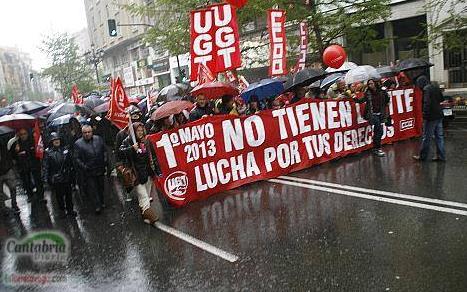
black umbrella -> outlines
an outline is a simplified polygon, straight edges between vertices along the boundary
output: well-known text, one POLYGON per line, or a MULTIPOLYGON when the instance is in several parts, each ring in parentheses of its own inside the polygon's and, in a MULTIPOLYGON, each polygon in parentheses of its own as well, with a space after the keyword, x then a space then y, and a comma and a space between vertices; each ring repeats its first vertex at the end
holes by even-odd
POLYGON ((71 102, 65 102, 60 104, 59 104, 54 107, 50 110, 50 116, 49 116, 47 121, 51 121, 61 116, 63 116, 69 114, 73 114, 77 112, 79 112, 85 114, 93 114, 92 110, 89 109, 83 106, 75 104, 71 102))
POLYGON ((294 77, 294 86, 307 86, 318 80, 322 79, 326 76, 326 72, 320 69, 310 69, 306 68, 296 73, 294 77))
POLYGON ((106 103, 107 102, 99 97, 95 96, 90 96, 85 99, 84 106, 90 109, 93 109, 102 104, 106 103))
POLYGON ((388 78, 396 76, 400 73, 399 72, 395 67, 391 66, 384 66, 380 67, 377 67, 376 70, 383 78, 388 78))
POLYGON ((323 79, 320 84, 320 88, 325 88, 333 84, 339 80, 344 78, 345 74, 341 73, 335 73, 333 74, 332 74, 323 79))
POLYGON ((11 106, 6 107, 0 108, 0 117, 6 115, 11 114, 12 110, 11 106))
POLYGON ((21 114, 19 113, 32 114, 38 112, 49 107, 48 103, 44 103, 39 101, 20 101, 16 102, 11 105, 12 111, 11 113, 21 114))
POLYGON ((75 119, 82 124, 83 123, 87 122, 86 118, 85 118, 81 116, 76 116, 72 114, 67 114, 63 116, 61 116, 53 120, 48 123, 48 126, 55 127, 56 127, 68 124, 74 119, 75 119))
POLYGON ((0 126, 0 135, 3 135, 15 132, 15 130, 9 127, 5 126, 0 126))
POLYGON ((398 64, 397 69, 397 70, 402 71, 414 70, 419 69, 425 69, 435 65, 423 59, 417 58, 411 58, 402 61, 398 64))

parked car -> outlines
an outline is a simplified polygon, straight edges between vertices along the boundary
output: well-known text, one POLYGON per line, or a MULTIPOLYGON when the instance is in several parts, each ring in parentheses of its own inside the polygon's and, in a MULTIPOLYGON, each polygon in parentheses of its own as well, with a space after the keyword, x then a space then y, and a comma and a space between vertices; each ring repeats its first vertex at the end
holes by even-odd
POLYGON ((452 96, 445 96, 444 100, 441 104, 444 116, 443 125, 445 127, 446 127, 450 124, 449 123, 455 119, 455 114, 453 110, 453 109, 456 104, 456 102, 452 96))

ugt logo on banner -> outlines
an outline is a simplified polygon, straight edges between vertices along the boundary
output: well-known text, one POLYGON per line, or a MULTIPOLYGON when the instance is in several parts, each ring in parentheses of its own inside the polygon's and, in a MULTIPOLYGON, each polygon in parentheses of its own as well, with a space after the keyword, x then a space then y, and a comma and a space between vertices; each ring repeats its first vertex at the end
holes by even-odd
POLYGON ((269 76, 279 76, 287 74, 286 63, 286 39, 285 26, 286 14, 285 10, 272 9, 267 11, 268 28, 270 40, 270 61, 269 76))
POLYGON ((191 71, 190 78, 193 82, 197 79, 199 64, 205 64, 213 73, 217 73, 241 67, 241 54, 239 44, 239 38, 238 27, 236 17, 236 11, 230 4, 216 4, 200 10, 191 11, 190 18, 191 46, 190 50, 191 56, 191 71))

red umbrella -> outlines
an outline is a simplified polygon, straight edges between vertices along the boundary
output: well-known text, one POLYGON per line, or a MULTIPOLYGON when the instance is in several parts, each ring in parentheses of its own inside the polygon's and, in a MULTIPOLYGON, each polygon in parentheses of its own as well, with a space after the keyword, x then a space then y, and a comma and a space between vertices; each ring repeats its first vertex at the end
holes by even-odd
POLYGON ((151 119, 154 120, 158 120, 167 117, 174 114, 178 114, 185 110, 193 108, 193 103, 186 101, 181 100, 178 100, 174 101, 170 101, 166 103, 161 106, 151 115, 151 119))
POLYGON ((195 96, 203 94, 206 98, 211 99, 215 99, 220 98, 224 95, 229 95, 236 96, 239 94, 239 90, 233 86, 231 84, 217 81, 213 82, 211 82, 202 84, 195 87, 191 92, 191 94, 195 96))
POLYGON ((23 128, 33 128, 35 123, 35 117, 27 114, 9 114, 11 115, 7 115, 0 117, 0 126, 6 126, 17 130, 23 128))

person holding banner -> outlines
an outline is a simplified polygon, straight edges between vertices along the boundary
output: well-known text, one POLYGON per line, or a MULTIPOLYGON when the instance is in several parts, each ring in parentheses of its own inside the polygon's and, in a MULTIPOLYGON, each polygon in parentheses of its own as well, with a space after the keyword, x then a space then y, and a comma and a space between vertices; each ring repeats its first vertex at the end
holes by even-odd
POLYGON ((196 96, 196 101, 195 106, 191 111, 189 115, 189 120, 191 121, 195 121, 200 119, 214 114, 214 112, 212 108, 209 103, 209 100, 202 94, 198 94, 200 95, 196 96))
POLYGON ((381 148, 381 141, 383 134, 383 123, 387 123, 388 118, 386 109, 389 103, 390 98, 387 92, 382 89, 380 85, 376 80, 370 79, 367 83, 368 87, 362 99, 353 99, 358 103, 366 103, 364 115, 363 117, 373 126, 373 145, 374 147, 373 152, 376 156, 380 157, 384 157, 385 155, 381 148))
POLYGON ((234 96, 230 95, 223 95, 216 103, 215 112, 218 114, 224 114, 239 115, 235 105, 235 101, 234 96))
POLYGON ((120 149, 128 158, 128 163, 133 169, 136 179, 133 190, 136 193, 144 222, 152 225, 158 220, 158 216, 151 207, 150 195, 153 184, 152 177, 160 175, 160 171, 154 149, 152 143, 146 139, 145 127, 142 123, 137 122, 129 126, 130 135, 124 140, 120 148, 120 149))

